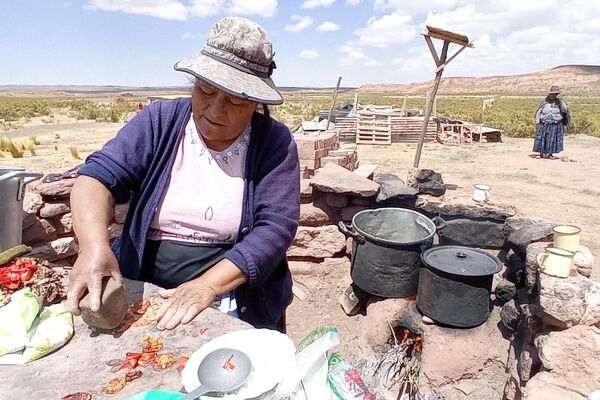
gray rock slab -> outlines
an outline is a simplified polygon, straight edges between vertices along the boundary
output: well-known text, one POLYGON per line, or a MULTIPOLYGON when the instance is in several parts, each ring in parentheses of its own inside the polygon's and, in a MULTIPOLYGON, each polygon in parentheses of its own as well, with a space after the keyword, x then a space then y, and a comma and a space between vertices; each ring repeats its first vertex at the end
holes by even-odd
POLYGON ((507 234, 503 224, 487 221, 476 221, 468 219, 456 219, 448 221, 446 227, 439 231, 440 244, 445 245, 459 245, 473 247, 493 249, 498 249, 503 247, 507 234))
MULTIPOLYGON (((67 394, 79 391, 89 392, 95 400, 108 399, 122 399, 151 388, 162 390, 177 391, 182 390, 181 377, 176 369, 179 356, 189 355, 205 343, 216 337, 229 332, 252 328, 246 323, 211 308, 204 311, 187 325, 182 325, 171 331, 159 331, 155 323, 147 326, 130 328, 122 334, 116 335, 97 333, 92 332, 79 317, 75 317, 75 334, 69 343, 55 352, 32 363, 22 366, 0 366, 0 391, 3 400, 40 399, 58 399, 67 394), (129 383, 119 392, 113 395, 105 394, 102 389, 105 383, 115 377, 124 376, 126 371, 112 372, 106 362, 116 359, 124 359, 126 352, 139 352, 144 336, 151 336, 163 340, 164 346, 160 353, 172 353, 175 358, 175 364, 166 370, 156 370, 151 367, 140 367, 143 373, 142 377, 129 383), (204 325, 209 328, 202 336, 198 329, 204 325)), ((130 303, 140 298, 157 298, 156 287, 139 282, 126 281, 127 293, 130 303)))
POLYGON ((404 183, 401 178, 391 173, 384 173, 377 176, 375 180, 380 186, 380 190, 376 198, 376 202, 389 206, 413 204, 415 203, 418 192, 415 188, 409 186, 404 183))
POLYGON ((379 188, 379 184, 352 172, 340 166, 330 163, 328 163, 316 173, 315 177, 312 178, 311 183, 314 189, 324 192, 331 193, 347 194, 355 196, 365 197, 369 197, 377 195, 379 188))
POLYGON ((308 203, 304 204, 301 204, 300 211, 300 225, 305 226, 321 226, 331 224, 331 220, 326 210, 321 207, 319 207, 312 203, 308 203))
POLYGON ((424 196, 420 195, 415 206, 418 209, 430 214, 437 215, 450 219, 457 218, 465 218, 477 220, 491 220, 499 222, 504 222, 510 217, 516 214, 517 210, 514 206, 500 203, 488 204, 481 204, 470 201, 466 202, 452 201, 443 202, 438 199, 433 199, 428 196, 424 196))
POLYGON ((529 293, 533 293, 533 292, 537 285, 538 281, 538 275, 539 265, 537 261, 538 254, 542 253, 545 249, 550 243, 546 242, 537 242, 529 244, 526 248, 525 267, 525 272, 526 286, 529 293))
POLYGON ((526 258, 526 251, 529 244, 536 242, 551 242, 553 239, 553 235, 552 230, 555 225, 550 223, 541 222, 537 222, 513 231, 509 236, 507 242, 511 249, 522 258, 526 258))

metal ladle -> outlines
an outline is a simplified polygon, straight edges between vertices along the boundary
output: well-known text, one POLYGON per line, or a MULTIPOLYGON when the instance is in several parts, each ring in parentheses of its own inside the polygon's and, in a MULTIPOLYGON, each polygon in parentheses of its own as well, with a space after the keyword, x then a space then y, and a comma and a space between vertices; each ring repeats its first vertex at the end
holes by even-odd
POLYGON ((200 385, 180 400, 194 400, 200 396, 205 394, 214 392, 223 394, 231 392, 241 387, 247 380, 252 368, 252 364, 250 358, 243 352, 239 350, 230 348, 221 348, 213 351, 206 355, 198 367, 198 376, 200 385))

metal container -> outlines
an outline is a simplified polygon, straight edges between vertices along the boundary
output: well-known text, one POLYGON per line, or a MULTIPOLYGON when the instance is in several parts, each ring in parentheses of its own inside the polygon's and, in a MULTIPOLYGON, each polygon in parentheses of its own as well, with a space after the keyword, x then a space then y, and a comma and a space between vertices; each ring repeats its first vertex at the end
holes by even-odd
POLYGON ((346 236, 353 237, 353 245, 351 275, 354 282, 358 287, 371 294, 389 298, 398 298, 416 295, 417 291, 421 253, 432 246, 434 235, 437 229, 442 229, 446 225, 441 218, 437 217, 432 220, 421 214, 412 210, 397 208, 382 208, 371 210, 365 210, 355 214, 350 227, 340 221, 339 228, 346 236))
POLYGON ((42 177, 43 174, 38 172, 27 172, 24 168, 4 166, 0 166, 0 251, 3 251, 22 243, 22 223, 23 215, 22 204, 25 186, 29 183, 42 177))
POLYGON ((493 275, 501 270, 501 261, 496 257, 480 250, 462 246, 439 246, 425 251, 421 256, 422 266, 419 278, 417 301, 417 306, 420 312, 439 323, 451 326, 467 328, 477 326, 483 323, 488 319, 490 311, 490 297, 493 275))

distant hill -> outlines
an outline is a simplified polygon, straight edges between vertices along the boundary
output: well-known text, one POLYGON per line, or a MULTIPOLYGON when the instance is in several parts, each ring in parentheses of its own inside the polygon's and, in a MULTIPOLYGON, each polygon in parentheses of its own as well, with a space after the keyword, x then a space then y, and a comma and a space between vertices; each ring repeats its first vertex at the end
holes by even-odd
MULTIPOLYGON (((560 85, 562 92, 591 92, 595 93, 600 92, 600 66, 582 65, 563 65, 548 70, 525 74, 507 76, 475 77, 454 77, 442 78, 439 88, 437 93, 491 93, 495 92, 510 93, 544 92, 552 85, 560 85)), ((404 94, 422 94, 431 88, 432 81, 404 84, 369 84, 359 87, 359 93, 370 93, 392 92, 404 94)))

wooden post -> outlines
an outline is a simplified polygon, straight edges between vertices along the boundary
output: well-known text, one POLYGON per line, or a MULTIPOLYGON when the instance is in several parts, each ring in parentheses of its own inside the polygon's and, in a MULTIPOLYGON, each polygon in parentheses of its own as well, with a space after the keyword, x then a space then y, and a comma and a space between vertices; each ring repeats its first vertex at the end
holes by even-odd
POLYGON ((357 113, 358 97, 358 90, 355 94, 354 100, 353 109, 352 109, 355 114, 357 113))
MULTIPOLYGON (((433 103, 442 77, 443 69, 439 69, 436 73, 432 89, 429 96, 426 106, 425 114, 421 130, 414 161, 413 166, 416 168, 420 167, 419 166, 420 159, 429 119, 431 115, 433 107, 433 103)), ((449 40, 445 40, 442 48, 442 52, 439 60, 442 65, 445 61, 447 56, 447 52, 449 44, 449 40)))
POLYGON ((333 97, 328 116, 328 122, 327 120, 326 130, 328 130, 331 118, 335 104, 335 103, 337 96, 342 77, 340 76, 339 76, 336 87, 334 92, 333 97))
POLYGON ((407 95, 406 94, 404 97, 402 106, 401 111, 401 116, 406 116, 407 97, 407 95))

